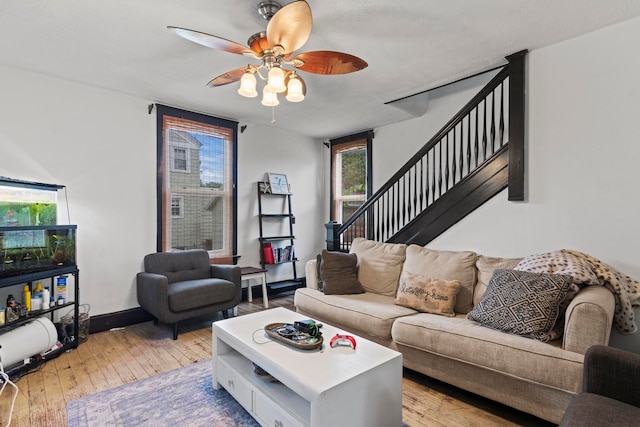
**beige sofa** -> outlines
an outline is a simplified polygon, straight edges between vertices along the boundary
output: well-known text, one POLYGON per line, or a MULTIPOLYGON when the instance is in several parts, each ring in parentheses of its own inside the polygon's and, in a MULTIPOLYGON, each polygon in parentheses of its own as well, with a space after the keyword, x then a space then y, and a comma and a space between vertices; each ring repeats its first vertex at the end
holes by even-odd
POLYGON ((403 355, 403 365, 408 368, 558 424, 571 398, 581 390, 584 353, 592 344, 608 345, 614 312, 614 297, 610 291, 600 286, 584 286, 566 308, 563 339, 545 342, 484 327, 466 317, 467 313, 481 300, 495 268, 513 269, 520 259, 491 258, 471 252, 456 252, 438 251, 412 245, 378 243, 356 238, 351 249, 358 257, 358 278, 367 292, 347 295, 326 295, 318 289, 316 260, 306 263, 307 288, 296 289, 294 303, 298 312, 400 351, 403 355), (401 273, 408 270, 440 279, 459 280, 462 285, 455 306, 455 318, 421 312, 395 304, 395 293, 401 273))

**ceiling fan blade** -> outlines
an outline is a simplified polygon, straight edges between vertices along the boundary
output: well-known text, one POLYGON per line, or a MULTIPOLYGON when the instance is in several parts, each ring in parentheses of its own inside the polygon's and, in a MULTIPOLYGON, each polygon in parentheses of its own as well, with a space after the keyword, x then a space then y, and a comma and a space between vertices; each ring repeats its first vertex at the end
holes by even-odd
POLYGON ((329 75, 334 74, 343 74, 350 73, 362 70, 368 66, 367 62, 355 56, 345 53, 330 51, 313 51, 299 54, 294 57, 286 60, 292 62, 295 67, 301 70, 312 73, 329 75), (296 60, 302 61, 303 65, 297 65, 296 60))
POLYGON ((243 67, 225 73, 218 76, 207 83, 207 87, 216 87, 221 86, 235 82, 240 80, 248 67, 243 67))
POLYGON ((246 55, 248 52, 253 54, 249 48, 240 44, 217 36, 183 28, 168 26, 167 28, 182 37, 186 39, 207 47, 235 54, 246 55))
POLYGON ((300 48, 308 39, 310 35, 312 27, 312 16, 310 7, 306 1, 300 0, 289 4, 281 8, 271 19, 267 27, 267 39, 271 47, 282 46, 285 55, 300 48))

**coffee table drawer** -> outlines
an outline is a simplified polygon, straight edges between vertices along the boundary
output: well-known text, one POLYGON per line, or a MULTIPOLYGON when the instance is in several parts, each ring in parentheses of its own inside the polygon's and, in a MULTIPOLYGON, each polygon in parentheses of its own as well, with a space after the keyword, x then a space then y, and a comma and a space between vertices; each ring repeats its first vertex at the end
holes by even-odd
POLYGON ((218 381, 247 411, 252 412, 253 407, 252 402, 252 388, 243 378, 231 370, 232 369, 223 362, 219 361, 217 363, 217 373, 218 381))
POLYGON ((278 406, 273 402, 261 393, 257 392, 255 394, 255 404, 254 408, 256 417, 264 426, 285 427, 301 427, 304 426, 289 415, 284 408, 278 406))

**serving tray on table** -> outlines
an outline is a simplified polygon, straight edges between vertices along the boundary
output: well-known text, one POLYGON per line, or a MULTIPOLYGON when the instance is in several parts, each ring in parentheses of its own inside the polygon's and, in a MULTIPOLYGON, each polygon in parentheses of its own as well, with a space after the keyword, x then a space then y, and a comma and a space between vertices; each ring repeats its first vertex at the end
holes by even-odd
POLYGON ((313 350, 322 346, 323 342, 323 337, 321 336, 315 337, 307 333, 295 330, 293 324, 287 323, 270 323, 265 326, 264 329, 268 336, 274 339, 285 343, 299 349, 306 350, 313 350), (278 330, 285 328, 290 331, 286 333, 279 333, 278 330))

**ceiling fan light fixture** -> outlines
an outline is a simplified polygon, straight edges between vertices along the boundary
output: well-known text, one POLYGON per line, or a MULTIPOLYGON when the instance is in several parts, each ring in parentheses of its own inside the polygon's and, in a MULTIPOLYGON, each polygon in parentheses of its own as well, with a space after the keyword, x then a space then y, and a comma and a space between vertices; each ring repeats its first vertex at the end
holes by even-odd
POLYGON ((256 88, 257 82, 254 73, 249 71, 245 71, 241 78, 240 85, 238 92, 241 95, 245 97, 253 98, 257 96, 257 92, 256 88))
POLYGON ((284 83, 285 75, 284 71, 278 66, 273 66, 268 73, 268 81, 267 86, 271 92, 277 93, 281 93, 287 90, 287 88, 284 83))
POLYGON ((303 90, 302 84, 295 73, 292 73, 288 82, 286 99, 290 102, 300 102, 304 100, 305 96, 303 90))
POLYGON ((226 52, 241 55, 261 61, 261 64, 252 64, 223 73, 207 83, 207 87, 217 87, 240 81, 237 91, 239 95, 252 98, 258 96, 257 87, 257 77, 264 82, 261 104, 273 107, 279 105, 278 92, 290 102, 302 102, 306 95, 306 84, 303 78, 296 74, 296 70, 323 75, 346 74, 362 70, 369 65, 359 57, 345 53, 325 50, 297 53, 293 58, 291 53, 295 52, 305 44, 310 36, 313 22, 311 9, 306 0, 287 1, 284 7, 275 0, 259 0, 257 11, 268 22, 266 30, 254 34, 249 38, 246 46, 218 36, 178 27, 166 27, 181 37, 204 46, 226 52))
POLYGON ((268 86, 265 86, 263 90, 263 97, 261 103, 262 105, 267 106, 271 106, 271 107, 279 105, 279 101, 276 93, 269 90, 268 86))

